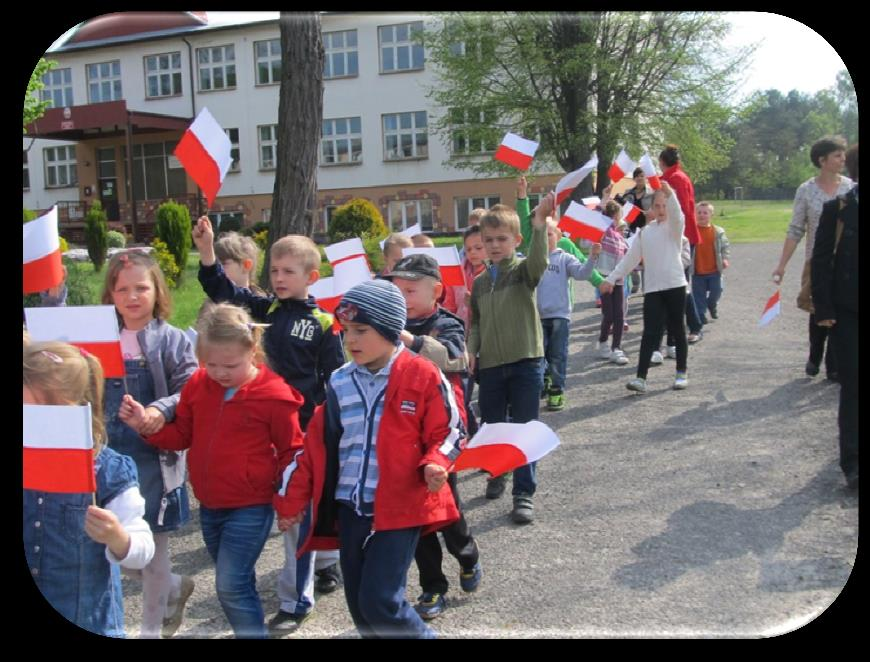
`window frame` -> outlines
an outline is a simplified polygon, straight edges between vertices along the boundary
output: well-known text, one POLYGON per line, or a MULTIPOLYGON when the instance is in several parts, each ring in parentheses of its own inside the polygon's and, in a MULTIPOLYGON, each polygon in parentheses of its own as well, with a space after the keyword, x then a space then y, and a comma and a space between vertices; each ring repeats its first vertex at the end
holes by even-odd
POLYGON ((379 74, 386 75, 425 70, 425 46, 416 43, 413 35, 415 31, 414 26, 420 25, 419 31, 424 33, 425 29, 424 21, 413 21, 401 23, 378 26, 378 33, 379 74), (398 49, 406 45, 409 49, 409 68, 398 68, 398 49), (390 44, 393 52, 392 59, 396 66, 388 71, 384 69, 384 43, 390 44), (403 26, 408 26, 408 39, 401 41, 396 40, 397 29, 403 26), (421 65, 413 66, 415 46, 419 46, 423 51, 421 65), (386 28, 391 28, 393 40, 389 42, 384 42, 382 32, 386 28))
POLYGON ((326 204, 323 208, 323 220, 324 232, 328 232, 329 228, 329 224, 336 209, 337 209, 342 205, 332 204, 326 204))
POLYGON ((44 102, 49 100, 52 108, 60 108, 69 107, 74 105, 74 89, 72 79, 72 67, 64 67, 50 70, 43 75, 42 80, 44 86, 40 91, 40 100, 44 102), (46 82, 46 78, 52 77, 55 73, 69 72, 69 82, 62 81, 58 84, 46 82), (64 103, 60 105, 55 105, 53 96, 55 92, 60 92, 63 99, 64 103), (67 91, 69 95, 67 99, 67 91))
POLYGON ((495 111, 482 109, 461 107, 448 108, 448 116, 451 120, 450 129, 450 139, 451 157, 462 158, 480 156, 490 156, 498 150, 498 138, 493 135, 492 149, 488 149, 483 137, 471 137, 472 132, 478 129, 496 125, 495 111), (472 151, 459 151, 455 150, 457 133, 462 133, 467 147, 473 142, 479 144, 480 150, 472 151), (459 124, 452 121, 455 111, 462 111, 464 123, 459 124), (468 120, 471 113, 477 114, 478 118, 476 122, 468 120))
POLYGON ((359 76, 359 42, 358 31, 356 28, 347 30, 337 30, 323 33, 324 49, 324 65, 323 80, 329 80, 348 78, 354 78, 359 76), (356 72, 339 75, 327 75, 326 69, 328 65, 331 73, 333 61, 332 56, 342 54, 345 72, 349 71, 348 62, 350 53, 356 53, 356 72), (327 49, 326 42, 326 37, 330 34, 329 41, 332 42, 332 35, 342 33, 346 35, 351 32, 356 33, 356 45, 352 47, 346 46, 347 36, 344 37, 345 46, 336 48, 331 45, 327 49))
MULTIPOLYGON (((75 145, 58 145, 43 148, 43 155, 45 182, 44 188, 49 189, 74 188, 78 186, 77 169, 77 154, 75 145), (66 173, 67 183, 63 184, 50 184, 50 170, 64 168, 66 173), (56 150, 64 150, 64 159, 55 158, 53 159, 48 159, 48 152, 56 153, 56 150), (71 150, 73 156, 71 160, 69 157, 71 150)), ((57 170, 55 172, 55 182, 59 181, 57 170)))
POLYGON ((326 167, 363 165, 362 117, 356 117, 328 118, 322 120, 321 139, 319 157, 319 165, 326 167), (350 158, 346 161, 337 161, 339 141, 346 143, 348 149, 347 153, 350 158), (328 143, 333 144, 332 154, 336 160, 330 162, 324 161, 324 146, 328 143), (336 124, 340 121, 346 121, 348 132, 340 134, 336 133, 336 124), (359 156, 358 160, 353 160, 353 140, 359 140, 359 156), (352 120, 358 120, 360 132, 356 133, 351 131, 352 120), (326 135, 323 130, 327 122, 332 123, 332 132, 326 135))
POLYGON ((393 113, 386 113, 381 115, 383 162, 398 162, 429 159, 428 110, 421 111, 412 111, 393 113), (387 144, 387 137, 393 135, 397 136, 396 153, 400 153, 401 147, 401 136, 406 135, 409 130, 412 137, 411 143, 413 152, 411 156, 398 156, 390 159, 387 144), (423 132, 426 137, 426 154, 421 156, 417 152, 418 147, 416 137, 421 132, 417 126, 417 115, 421 112, 425 115, 426 125, 423 132), (401 129, 401 115, 410 115, 412 120, 410 129, 401 129), (396 129, 388 130, 386 124, 387 117, 396 116, 396 129))
POLYGON ((236 69, 237 64, 237 60, 235 56, 235 43, 221 44, 223 45, 207 46, 196 48, 197 88, 198 93, 206 93, 233 90, 238 89, 238 73, 236 69), (222 69, 222 78, 225 84, 221 87, 215 87, 213 72, 218 68, 222 69), (210 88, 204 89, 202 85, 202 73, 203 69, 208 69, 210 73, 210 88), (227 85, 227 79, 228 79, 226 70, 228 66, 232 66, 235 80, 234 85, 227 85), (221 57, 220 64, 216 67, 213 58, 213 52, 218 49, 221 49, 221 57), (232 48, 233 52, 233 59, 229 62, 225 57, 227 48, 232 48), (207 52, 209 57, 208 62, 202 62, 200 52, 207 52))
POLYGON ((254 64, 254 71, 255 87, 264 87, 280 85, 282 72, 281 61, 281 55, 280 36, 276 38, 255 41, 253 42, 254 64), (277 41, 278 47, 277 60, 279 67, 278 76, 278 80, 272 80, 274 72, 272 65, 276 58, 271 52, 271 44, 277 41), (260 72, 259 67, 262 61, 268 64, 269 80, 265 82, 260 80, 260 72), (257 46, 264 43, 269 45, 269 55, 265 58, 261 58, 257 53, 257 46))
POLYGON ((183 68, 181 58, 181 51, 173 51, 169 52, 151 54, 143 56, 143 71, 145 79, 145 100, 155 100, 183 96, 183 68), (169 75, 170 79, 170 87, 173 91, 169 94, 159 94, 161 84, 160 80, 163 75, 169 75), (153 96, 149 92, 149 78, 157 78, 158 94, 153 96), (164 70, 160 68, 160 58, 166 55, 169 59, 169 68, 164 70), (157 62, 157 68, 153 72, 149 72, 148 67, 148 60, 154 58, 157 62), (173 56, 178 56, 178 67, 172 67, 172 60, 173 56), (178 84, 178 90, 175 89, 175 83, 176 79, 178 84))
POLYGON ((257 125, 258 157, 259 171, 269 171, 277 169, 278 124, 269 124, 267 125, 257 125), (263 147, 264 145, 273 147, 273 164, 270 166, 263 166, 263 147), (269 127, 272 133, 272 138, 264 143, 262 137, 261 129, 265 127, 269 127))
MULTIPOLYGON (((187 177, 181 164, 173 155, 174 150, 178 141, 166 140, 149 143, 133 144, 132 169, 130 180, 136 200, 159 200, 187 194, 187 177), (145 148, 160 144, 163 152, 160 156, 163 172, 163 182, 165 186, 165 196, 153 195, 156 191, 149 192, 149 185, 147 159, 156 160, 159 155, 145 155, 145 148), (175 191, 170 189, 170 171, 181 171, 181 190, 175 191), (137 190, 138 186, 138 175, 140 171, 142 175, 141 182, 141 190, 137 190), (174 161, 178 165, 172 165, 174 161)), ((127 150, 126 145, 121 145, 121 159, 126 165, 127 159, 127 150)))
POLYGON ((24 184, 23 189, 25 192, 30 190, 29 161, 28 160, 28 151, 23 149, 23 175, 26 179, 26 182, 23 181, 24 184))
POLYGON ((455 231, 463 231, 468 228, 468 217, 473 209, 480 207, 488 208, 501 202, 500 194, 485 194, 487 195, 463 197, 465 196, 459 196, 454 198, 454 225, 455 231), (467 208, 465 218, 465 225, 460 228, 460 222, 459 205, 462 200, 466 201, 467 208), (474 200, 483 200, 484 204, 478 205, 474 204, 474 200))
POLYGON ((405 230, 411 225, 419 223, 423 232, 432 232, 434 229, 434 206, 431 198, 415 198, 404 200, 390 200, 387 207, 388 225, 391 232, 400 232, 405 230), (401 205, 401 216, 402 228, 396 229, 393 224, 393 211, 394 205, 401 205), (426 203, 429 207, 429 215, 430 221, 428 229, 423 226, 422 218, 421 203, 426 203), (407 206, 411 203, 415 203, 415 221, 409 225, 406 212, 407 206))
POLYGON ((227 172, 230 173, 237 173, 241 172, 240 147, 240 128, 225 128, 224 131, 231 143, 231 156, 233 160, 230 167, 227 172), (234 142, 232 135, 229 133, 234 130, 236 134, 236 139, 234 142))
POLYGON ((110 60, 110 61, 85 64, 85 71, 87 94, 89 104, 123 100, 123 82, 121 66, 121 59, 110 60), (101 65, 112 65, 118 63, 118 74, 112 73, 109 77, 103 78, 101 74, 96 78, 92 79, 90 76, 92 66, 98 71, 101 65), (112 83, 111 88, 112 91, 109 99, 102 98, 102 91, 99 99, 95 100, 92 95, 92 85, 95 85, 94 80, 100 89, 103 83, 112 83), (115 82, 119 83, 119 96, 115 97, 115 82))

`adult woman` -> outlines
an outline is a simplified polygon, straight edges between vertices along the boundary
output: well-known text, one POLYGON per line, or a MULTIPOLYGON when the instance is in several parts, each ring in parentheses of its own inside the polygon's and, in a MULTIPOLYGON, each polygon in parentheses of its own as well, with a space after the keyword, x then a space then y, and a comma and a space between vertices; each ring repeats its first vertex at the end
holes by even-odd
POLYGON ((853 180, 839 174, 844 166, 846 145, 844 139, 837 137, 825 137, 813 144, 809 155, 813 164, 820 172, 799 186, 796 192, 791 223, 788 228, 779 263, 772 275, 775 283, 781 283, 787 264, 805 233, 807 237, 805 261, 801 282, 801 292, 798 298, 798 307, 810 313, 809 324, 810 353, 805 368, 806 374, 812 376, 817 375, 824 354, 827 378, 837 381, 837 369, 833 350, 825 351, 826 340, 831 332, 829 328, 817 325, 811 299, 810 266, 816 232, 824 203, 846 193, 854 184, 853 180))
POLYGON ((621 195, 614 196, 614 199, 622 205, 629 201, 642 210, 635 222, 630 225, 630 234, 634 233, 646 224, 646 213, 651 209, 654 191, 647 185, 646 177, 642 168, 638 167, 633 171, 632 177, 636 185, 621 195))

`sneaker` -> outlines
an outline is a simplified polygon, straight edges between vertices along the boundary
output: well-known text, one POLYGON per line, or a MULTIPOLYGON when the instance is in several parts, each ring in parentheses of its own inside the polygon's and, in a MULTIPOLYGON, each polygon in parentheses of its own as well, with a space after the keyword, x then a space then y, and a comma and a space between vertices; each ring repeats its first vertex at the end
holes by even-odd
POLYGON ((561 389, 551 389, 548 395, 547 402, 547 407, 548 411, 559 411, 565 408, 565 396, 561 389))
POLYGON ((611 350, 608 341, 598 342, 598 354, 600 359, 606 360, 610 360, 611 350))
POLYGON ((505 474, 492 478, 487 481, 485 495, 486 499, 496 499, 500 497, 505 490, 506 484, 506 475, 505 474))
POLYGON ((533 507, 532 496, 527 494, 516 494, 513 499, 513 509, 511 513, 511 517, 514 522, 518 524, 525 524, 533 522, 533 507))
POLYGON ((552 377, 547 373, 544 377, 543 386, 540 396, 541 399, 546 399, 551 388, 552 382, 552 377))
POLYGON ((696 334, 689 334, 687 337, 687 342, 690 344, 694 344, 700 341, 703 337, 703 333, 700 331, 696 334))
POLYGON ((645 393, 647 388, 646 385, 646 380, 642 378, 637 377, 626 383, 626 389, 640 393, 645 393))
POLYGON ((687 373, 683 372, 676 372, 675 380, 673 387, 676 390, 682 390, 687 388, 688 382, 687 373))
POLYGON ((710 308, 709 310, 711 318, 714 320, 718 319, 718 311, 715 309, 710 308))
POLYGON ((616 349, 612 351, 610 361, 613 363, 619 365, 625 365, 629 363, 629 360, 621 349, 616 349))
POLYGON ((422 619, 427 620, 431 620, 441 615, 446 610, 447 606, 445 597, 439 593, 430 593, 426 592, 418 597, 418 601, 414 608, 422 619))
POLYGON ((819 372, 819 366, 808 360, 805 366, 805 373, 809 376, 816 376, 819 372))
POLYGON ((651 356, 650 361, 650 365, 659 365, 663 363, 663 357, 661 351, 654 351, 651 356))
POLYGON ((178 630, 183 619, 183 615, 186 603, 192 594, 195 586, 193 578, 189 576, 181 576, 180 594, 174 611, 169 617, 163 619, 162 628, 162 638, 171 638, 178 630))
POLYGON ((297 614, 279 610, 275 616, 269 621, 268 625, 269 631, 275 634, 287 634, 298 630, 304 622, 312 616, 310 611, 303 614, 297 614))
POLYGON ((327 594, 333 592, 341 584, 342 578, 337 562, 321 570, 315 571, 316 578, 315 585, 315 590, 322 594, 327 594))
POLYGON ((463 592, 472 592, 476 591, 482 578, 482 569, 480 563, 478 562, 469 570, 462 570, 460 573, 460 586, 463 592))
POLYGON ((677 346, 667 346, 666 350, 666 354, 667 358, 672 359, 676 359, 677 354, 676 347, 677 346))

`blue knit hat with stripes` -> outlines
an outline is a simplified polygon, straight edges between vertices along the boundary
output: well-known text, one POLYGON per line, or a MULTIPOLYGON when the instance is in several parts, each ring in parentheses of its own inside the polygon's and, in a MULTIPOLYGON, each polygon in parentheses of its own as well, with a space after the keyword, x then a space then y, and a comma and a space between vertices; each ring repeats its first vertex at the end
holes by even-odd
POLYGON ((354 322, 369 325, 388 340, 395 343, 406 325, 407 311, 405 299, 398 287, 391 282, 381 279, 376 279, 354 286, 344 295, 335 312, 340 322, 354 322))

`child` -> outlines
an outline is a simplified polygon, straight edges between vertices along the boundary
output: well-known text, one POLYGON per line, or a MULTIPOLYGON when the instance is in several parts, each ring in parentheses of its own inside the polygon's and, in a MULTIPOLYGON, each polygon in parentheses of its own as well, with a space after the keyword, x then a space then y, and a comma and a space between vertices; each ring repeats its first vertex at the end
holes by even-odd
MULTIPOLYGON (((627 364, 628 360, 621 348, 622 335, 624 331, 625 307, 625 284, 623 280, 619 280, 611 293, 601 293, 602 309, 602 318, 599 336, 599 357, 619 365, 627 364), (612 329, 612 341, 609 347, 607 341, 612 329)), ((628 246, 619 227, 622 210, 620 204, 612 200, 607 200, 604 204, 602 214, 613 220, 601 240, 601 256, 598 261, 598 271, 605 277, 610 273, 628 251, 628 246)), ((605 198, 609 198, 611 186, 604 190, 605 198)))
POLYGON ((677 362, 674 389, 684 389, 688 387, 687 372, 687 344, 684 320, 686 289, 687 284, 680 257, 684 220, 682 211, 670 186, 663 180, 662 188, 655 193, 651 213, 646 225, 639 233, 628 252, 617 265, 601 286, 602 293, 612 292, 614 282, 626 275, 643 259, 645 267, 644 288, 644 326, 636 378, 627 383, 627 389, 642 393, 646 391, 646 377, 653 351, 660 346, 663 327, 666 321, 669 332, 673 334, 676 348, 677 362))
MULTIPOLYGON (((255 565, 270 531, 274 516, 272 501, 281 470, 289 463, 293 452, 303 444, 297 414, 303 398, 264 364, 258 345, 260 329, 251 325, 249 316, 242 308, 220 303, 205 314, 198 326, 197 354, 204 367, 197 370, 182 391, 174 422, 146 437, 149 445, 178 451, 190 449, 190 480, 200 505, 200 520, 204 542, 216 566, 216 594, 237 638, 266 638, 264 615, 255 584, 255 565)), ((125 396, 120 416, 133 427, 141 430, 145 421, 143 406, 130 396, 125 396)))
MULTIPOLYGON (((535 289, 547 268, 546 217, 554 213, 555 194, 550 193, 537 208, 533 223, 528 259, 517 259, 516 249, 521 243, 520 220, 515 211, 504 205, 494 205, 480 221, 482 236, 489 261, 486 270, 474 281, 471 300, 472 317, 468 345, 470 368, 478 367, 480 393, 478 401, 482 420, 487 423, 505 422, 508 406, 514 423, 524 423, 537 418, 539 413, 539 396, 543 386, 543 360, 544 353, 541 323, 535 300, 535 289)), ((519 468, 513 472, 513 522, 528 523, 533 519, 532 497, 536 489, 535 462, 519 468)), ((486 498, 498 498, 504 490, 506 477, 502 475, 487 482, 486 498)))
POLYGON ((277 503, 280 529, 298 521, 311 509, 311 523, 303 550, 340 547, 345 596, 354 622, 363 638, 405 637, 430 638, 435 635, 405 599, 407 572, 420 536, 450 525, 459 518, 451 491, 446 486, 448 471, 460 451, 464 433, 451 386, 433 363, 406 350, 399 339, 406 322, 406 302, 396 285, 378 278, 355 286, 346 293, 335 312, 345 330, 345 342, 353 360, 332 374, 325 404, 318 408, 306 434, 304 452, 297 454, 285 477, 286 492, 282 503, 277 503))
POLYGON ((453 312, 462 319, 467 333, 470 321, 470 289, 475 278, 485 270, 485 262, 486 254, 479 225, 475 224, 466 229, 463 235, 463 247, 462 268, 467 286, 458 286, 451 288, 447 288, 448 294, 444 301, 443 307, 453 312))
POLYGON ((544 351, 547 365, 542 396, 547 398, 547 407, 549 411, 558 411, 563 409, 565 405, 564 389, 567 367, 567 359, 571 310, 568 288, 569 279, 586 280, 598 262, 602 244, 593 244, 590 258, 585 264, 556 246, 562 235, 555 220, 547 218, 547 235, 549 254, 549 264, 536 290, 537 308, 542 323, 544 351))
POLYGON ((236 232, 227 232, 220 235, 214 243, 214 251, 216 259, 221 265, 226 275, 237 287, 250 289, 254 294, 262 296, 267 295, 253 281, 257 274, 257 267, 259 255, 259 248, 251 237, 244 236, 236 232))
MULTIPOLYGON (((319 309, 313 297, 309 296, 307 288, 319 278, 320 252, 310 238, 298 235, 288 235, 275 242, 271 248, 270 284, 276 296, 257 296, 248 290, 235 286, 217 262, 212 245, 213 232, 208 217, 199 218, 193 237, 200 251, 199 280, 208 296, 215 302, 226 301, 246 307, 256 321, 270 324, 264 335, 265 354, 272 369, 301 394, 305 401, 299 412, 299 423, 304 432, 316 405, 324 401, 326 384, 331 373, 345 362, 342 345, 331 315, 319 309)), ((296 526, 284 535, 285 564, 279 577, 278 594, 280 601, 279 611, 270 621, 271 631, 285 633, 297 629, 309 616, 314 605, 314 573, 320 572, 318 583, 327 593, 338 585, 337 558, 334 552, 295 560, 299 530, 296 526)))
POLYGON ((96 476, 96 494, 47 493, 24 489, 23 494, 23 525, 26 561, 37 587, 51 606, 65 618, 79 627, 99 635, 124 637, 123 602, 119 566, 136 569, 144 568, 154 555, 154 541, 148 523, 144 520, 145 502, 138 488, 136 468, 132 460, 105 446, 106 435, 103 420, 103 371, 97 359, 75 347, 59 342, 26 344, 23 354, 23 400, 24 404, 69 405, 91 404, 96 476))
POLYGON ((709 307, 711 319, 718 319, 717 305, 722 291, 722 273, 729 267, 730 244, 723 228, 711 224, 714 208, 710 202, 700 202, 697 207, 697 223, 702 242, 696 247, 694 270, 692 281, 692 293, 694 297, 698 314, 703 324, 707 323, 706 312, 709 307))
MULTIPOLYGON (((401 291, 405 299, 408 318, 400 339, 409 350, 430 360, 442 370, 454 389, 457 403, 465 401, 463 384, 467 375, 467 360, 462 320, 439 306, 437 301, 443 287, 438 263, 429 255, 411 255, 399 261, 388 277, 401 291)), ((447 607, 445 596, 450 585, 442 571, 442 551, 436 532, 420 537, 415 554, 422 591, 415 608, 424 620, 430 620, 440 615, 447 607)), ((441 531, 448 550, 460 563, 460 586, 464 592, 476 591, 482 576, 478 548, 460 509, 459 519, 441 531)), ((449 474, 448 480, 456 505, 460 507, 456 476, 454 472, 449 474)))
POLYGON ((410 238, 414 247, 434 247, 434 243, 432 239, 428 235, 424 234, 417 234, 410 238))
POLYGON ((385 239, 383 247, 384 265, 382 270, 379 275, 383 276, 389 273, 393 267, 403 256, 402 252, 403 248, 410 248, 414 246, 411 238, 399 233, 392 233, 385 239))
POLYGON ((131 457, 136 464, 140 488, 146 503, 145 518, 154 533, 155 547, 154 559, 141 571, 143 600, 141 638, 171 637, 180 625, 186 603, 194 589, 194 580, 171 572, 168 534, 186 524, 190 518, 186 480, 186 456, 185 452, 159 451, 146 444, 138 432, 119 419, 118 414, 123 396, 127 394, 146 404, 144 432, 151 435, 173 419, 181 389, 197 368, 193 348, 185 333, 167 323, 171 310, 171 299, 161 269, 150 255, 134 249, 115 254, 108 263, 102 303, 115 305, 121 328, 121 346, 125 367, 125 379, 106 379, 105 392, 106 423, 109 446, 117 452, 131 457))

